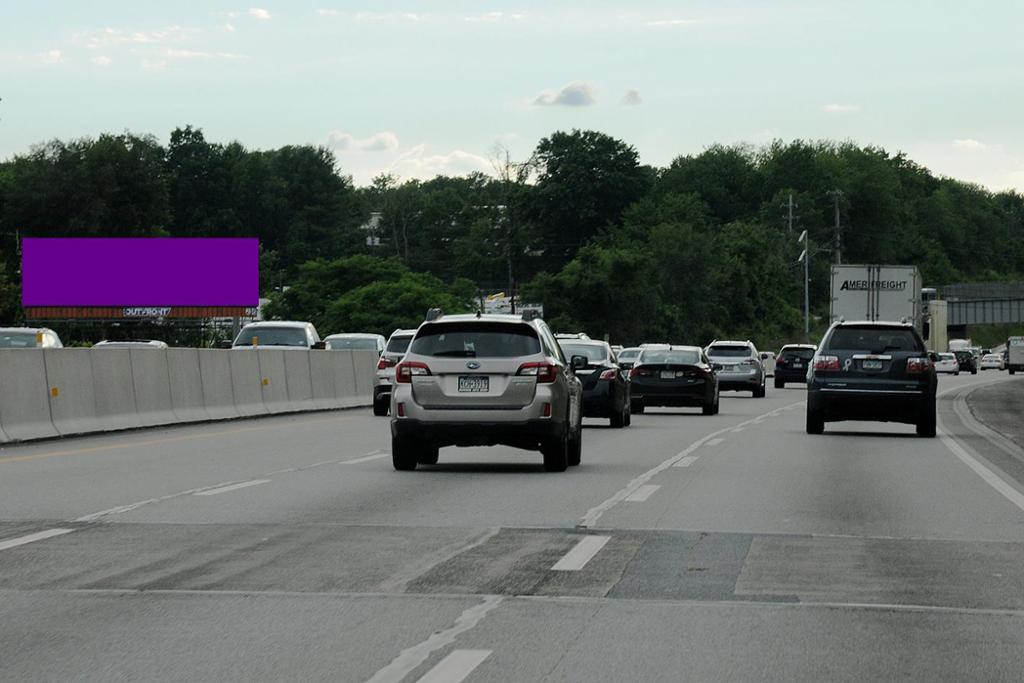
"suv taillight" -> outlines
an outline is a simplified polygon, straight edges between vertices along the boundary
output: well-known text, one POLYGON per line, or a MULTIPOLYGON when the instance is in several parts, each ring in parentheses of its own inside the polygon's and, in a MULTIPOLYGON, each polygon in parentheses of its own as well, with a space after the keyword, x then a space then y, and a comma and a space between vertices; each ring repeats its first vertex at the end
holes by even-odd
POLYGON ((813 366, 815 370, 833 371, 838 371, 840 368, 839 358, 836 356, 824 355, 814 357, 813 366))
POLYGON ((533 362, 527 363, 520 366, 516 374, 520 376, 535 376, 538 383, 551 383, 555 381, 557 376, 557 367, 553 364, 545 362, 533 362))
POLYGON ((600 374, 599 379, 602 380, 611 380, 615 379, 616 375, 616 371, 613 369, 607 369, 600 374))
POLYGON ((377 370, 383 370, 388 368, 393 367, 398 363, 397 359, 391 358, 385 356, 381 356, 377 365, 377 370))
POLYGON ((751 366, 755 366, 759 365, 759 361, 756 359, 750 358, 745 360, 740 363, 742 365, 751 366))
POLYGON ((413 376, 427 376, 431 375, 429 368, 425 363, 413 361, 403 362, 398 364, 396 370, 396 382, 401 383, 410 383, 413 376))
POLYGON ((917 374, 927 372, 932 367, 932 363, 930 359, 926 357, 918 357, 916 358, 908 358, 906 366, 906 372, 909 374, 917 374))

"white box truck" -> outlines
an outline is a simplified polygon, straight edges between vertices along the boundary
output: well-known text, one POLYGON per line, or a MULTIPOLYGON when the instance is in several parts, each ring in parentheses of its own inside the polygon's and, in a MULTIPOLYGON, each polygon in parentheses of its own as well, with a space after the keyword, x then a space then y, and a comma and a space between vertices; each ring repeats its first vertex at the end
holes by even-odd
POLYGON ((923 332, 922 318, 921 281, 917 266, 855 265, 833 265, 831 284, 831 319, 833 323, 841 318, 850 321, 874 321, 909 322, 923 332))
POLYGON ((1024 372, 1024 336, 1008 337, 1007 346, 1007 358, 1006 367, 1010 375, 1014 374, 1018 371, 1024 372))

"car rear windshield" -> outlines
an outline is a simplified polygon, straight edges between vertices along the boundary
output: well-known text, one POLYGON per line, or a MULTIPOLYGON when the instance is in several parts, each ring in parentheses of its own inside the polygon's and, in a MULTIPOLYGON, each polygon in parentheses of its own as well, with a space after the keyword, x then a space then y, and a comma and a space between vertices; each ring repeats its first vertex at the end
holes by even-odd
POLYGON ((391 353, 398 353, 403 354, 407 351, 412 340, 412 336, 392 336, 389 340, 386 347, 386 352, 391 353))
POLYGON ((923 347, 912 330, 907 328, 861 327, 839 327, 833 331, 828 343, 828 350, 850 350, 877 353, 882 353, 888 351, 905 351, 924 352, 923 347))
POLYGON ((584 356, 590 361, 603 361, 607 359, 609 354, 606 348, 598 344, 589 344, 569 343, 562 341, 558 342, 566 358, 570 358, 573 356, 584 356))
POLYGON ((784 348, 780 353, 780 358, 786 362, 797 359, 806 360, 810 360, 815 355, 815 350, 810 348, 798 348, 788 349, 784 348))
POLYGON ((410 352, 418 355, 440 357, 471 357, 504 358, 525 356, 539 354, 541 349, 540 342, 532 328, 525 324, 485 323, 468 322, 464 323, 448 323, 422 326, 410 347, 410 352))
POLYGON ((625 349, 620 351, 617 357, 620 360, 630 360, 635 358, 639 356, 642 350, 639 349, 625 349))
POLYGON ((678 365, 696 365, 701 363, 701 356, 699 352, 695 350, 654 350, 652 351, 646 351, 641 355, 640 362, 646 365, 661 365, 665 364, 678 365))
POLYGON ((752 356, 752 352, 749 346, 743 345, 712 345, 708 351, 708 355, 718 357, 734 357, 739 358, 752 356))
POLYGON ((0 333, 0 348, 33 348, 37 345, 35 333, 0 333))
POLYGON ((331 349, 354 349, 358 350, 369 349, 377 350, 377 343, 376 339, 370 338, 341 338, 337 339, 332 339, 327 341, 327 347, 331 349))
POLYGON ((255 338, 259 346, 308 346, 307 336, 303 329, 288 327, 262 327, 242 331, 235 342, 235 346, 247 346, 252 345, 255 338))

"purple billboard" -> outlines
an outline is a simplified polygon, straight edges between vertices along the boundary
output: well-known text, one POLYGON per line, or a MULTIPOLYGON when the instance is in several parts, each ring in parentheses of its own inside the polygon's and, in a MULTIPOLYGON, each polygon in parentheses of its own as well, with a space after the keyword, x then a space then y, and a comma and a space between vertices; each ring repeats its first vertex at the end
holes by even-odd
POLYGON ((257 306, 259 297, 259 243, 257 238, 25 238, 22 242, 22 302, 24 307, 74 306, 78 307, 123 306, 143 307, 164 306, 257 306))

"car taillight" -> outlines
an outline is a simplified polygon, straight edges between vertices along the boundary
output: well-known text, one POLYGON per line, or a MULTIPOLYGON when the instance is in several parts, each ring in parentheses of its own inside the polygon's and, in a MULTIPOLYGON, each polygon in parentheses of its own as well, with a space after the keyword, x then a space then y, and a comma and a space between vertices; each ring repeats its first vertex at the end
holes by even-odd
POLYGON ((909 374, 916 374, 926 372, 932 367, 932 363, 930 359, 926 357, 918 357, 916 358, 910 358, 907 360, 906 371, 909 374))
POLYGON ((609 369, 602 372, 599 377, 600 380, 613 380, 616 375, 616 371, 613 369, 609 369))
POLYGON ((520 376, 535 376, 538 383, 551 383, 555 381, 557 376, 557 367, 553 364, 545 362, 533 362, 527 363, 520 366, 516 374, 520 376))
POLYGON ((641 366, 633 367, 630 372, 630 377, 643 377, 652 376, 653 372, 650 370, 641 366))
POLYGON ((759 361, 751 358, 752 359, 747 359, 743 361, 740 363, 741 365, 752 366, 757 366, 759 363, 759 361))
POLYGON ((823 370, 828 371, 833 370, 838 371, 840 368, 839 358, 835 356, 825 355, 815 357, 813 366, 815 370, 823 370))
POLYGON ((425 363, 419 362, 411 361, 399 363, 396 370, 396 382, 401 383, 410 383, 413 376, 427 376, 431 375, 429 368, 425 363))
POLYGON ((396 365, 398 361, 396 359, 383 356, 379 360, 377 367, 378 370, 383 370, 396 365))

